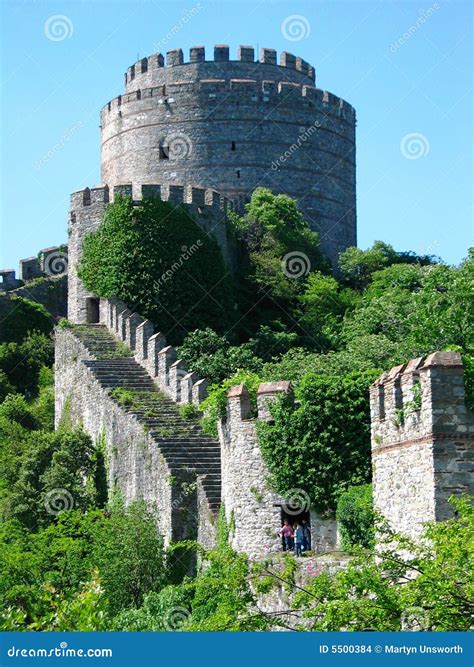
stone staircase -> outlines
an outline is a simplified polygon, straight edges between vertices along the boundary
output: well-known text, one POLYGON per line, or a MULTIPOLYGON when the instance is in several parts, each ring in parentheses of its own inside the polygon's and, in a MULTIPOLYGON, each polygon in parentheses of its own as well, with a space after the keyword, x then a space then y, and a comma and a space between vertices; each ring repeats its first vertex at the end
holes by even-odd
POLYGON ((179 406, 159 390, 145 369, 137 363, 126 346, 115 338, 103 324, 75 325, 72 330, 74 334, 88 350, 93 359, 82 361, 92 372, 99 383, 120 406, 126 412, 135 416, 154 440, 169 467, 172 474, 179 478, 184 473, 202 475, 202 484, 211 512, 217 513, 221 500, 221 470, 220 447, 219 442, 205 434, 196 418, 188 419, 180 415, 179 406))

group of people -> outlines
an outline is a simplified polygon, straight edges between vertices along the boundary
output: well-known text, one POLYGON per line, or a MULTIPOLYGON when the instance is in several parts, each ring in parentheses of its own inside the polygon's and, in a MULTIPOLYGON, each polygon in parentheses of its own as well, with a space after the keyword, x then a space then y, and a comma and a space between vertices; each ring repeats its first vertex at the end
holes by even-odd
POLYGON ((291 525, 288 519, 284 519, 283 525, 279 532, 279 536, 283 539, 283 551, 293 551, 297 557, 301 556, 302 552, 310 551, 311 547, 311 533, 309 523, 304 519, 295 521, 294 525, 291 525))

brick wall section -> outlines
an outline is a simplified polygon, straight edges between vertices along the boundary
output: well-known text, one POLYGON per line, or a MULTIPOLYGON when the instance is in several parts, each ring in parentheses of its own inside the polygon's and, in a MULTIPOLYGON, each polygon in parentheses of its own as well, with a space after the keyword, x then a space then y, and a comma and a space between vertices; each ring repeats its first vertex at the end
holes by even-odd
POLYGON ((474 421, 472 412, 466 407, 463 368, 460 356, 457 352, 436 352, 425 358, 412 359, 406 364, 393 368, 378 379, 371 388, 372 452, 374 496, 375 507, 386 517, 394 529, 416 538, 421 534, 423 522, 446 519, 453 515, 448 499, 452 495, 458 496, 464 493, 474 494, 474 421), (420 394, 421 404, 418 410, 414 394, 420 394))

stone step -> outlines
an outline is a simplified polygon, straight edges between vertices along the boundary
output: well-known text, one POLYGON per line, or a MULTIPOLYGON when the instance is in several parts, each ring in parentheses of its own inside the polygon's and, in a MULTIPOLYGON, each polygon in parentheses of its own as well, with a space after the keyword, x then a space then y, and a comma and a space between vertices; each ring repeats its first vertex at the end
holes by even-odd
POLYGON ((114 398, 124 412, 137 418, 139 422, 148 428, 150 435, 163 456, 170 470, 177 475, 187 472, 201 476, 203 488, 210 510, 217 513, 221 500, 221 471, 220 448, 218 441, 206 435, 198 422, 182 418, 179 413, 180 405, 176 403, 159 389, 149 374, 130 356, 123 355, 123 347, 104 325, 81 325, 74 329, 76 335, 95 358, 83 362, 92 372, 102 388, 110 394, 116 388, 133 391, 135 406, 120 405, 120 397, 114 398))

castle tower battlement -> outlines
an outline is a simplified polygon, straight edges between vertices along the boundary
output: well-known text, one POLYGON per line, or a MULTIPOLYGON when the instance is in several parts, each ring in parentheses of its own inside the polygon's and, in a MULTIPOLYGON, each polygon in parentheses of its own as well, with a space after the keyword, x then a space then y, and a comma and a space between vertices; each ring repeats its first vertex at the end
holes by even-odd
MULTIPOLYGON (((131 183, 117 184, 109 189, 108 185, 92 188, 86 188, 70 195, 70 214, 68 230, 69 265, 68 318, 75 323, 94 322, 94 317, 89 309, 93 302, 97 302, 95 295, 87 291, 78 276, 77 271, 81 256, 83 242, 86 235, 96 230, 102 222, 107 206, 118 195, 131 197, 135 205, 139 206, 142 200, 151 197, 158 198, 174 206, 182 206, 189 215, 205 232, 213 237, 219 245, 226 261, 231 262, 230 254, 228 250, 226 224, 227 211, 236 204, 211 188, 202 188, 191 185, 183 185, 164 183, 152 183, 138 184, 133 187, 131 183)), ((180 248, 179 253, 193 252, 192 248, 184 250, 180 248)))
POLYGON ((249 198, 255 187, 265 186, 277 193, 285 193, 296 199, 311 228, 319 232, 323 249, 335 265, 339 252, 356 243, 355 141, 355 112, 351 105, 331 93, 316 88, 314 70, 307 62, 287 52, 282 53, 278 65, 276 50, 262 49, 259 62, 255 62, 253 47, 240 47, 237 60, 231 60, 227 45, 215 46, 213 60, 206 60, 204 47, 192 47, 186 64, 181 49, 168 52, 167 57, 157 54, 140 60, 126 70, 124 93, 110 101, 101 111, 101 161, 102 181, 111 187, 123 183, 132 183, 134 191, 143 183, 192 184, 201 188, 212 188, 232 200, 249 198))
POLYGON ((139 60, 128 68, 124 76, 126 93, 145 87, 151 87, 157 83, 165 83, 175 79, 176 75, 169 72, 170 68, 179 67, 179 76, 184 80, 194 80, 198 78, 220 78, 224 76, 242 79, 242 75, 252 71, 252 78, 265 79, 278 79, 283 78, 290 81, 315 85, 315 69, 303 59, 285 51, 281 53, 278 64, 278 54, 274 49, 262 48, 259 55, 259 61, 255 61, 255 49, 251 46, 239 46, 236 59, 231 59, 229 45, 215 45, 212 59, 206 59, 205 46, 196 46, 189 48, 189 59, 185 61, 182 49, 169 50, 166 54, 157 53, 139 60))
POLYGON ((474 417, 465 400, 464 371, 460 355, 456 352, 434 352, 427 357, 416 358, 383 374, 371 387, 372 454, 374 501, 375 509, 384 515, 395 530, 416 538, 421 535, 423 522, 448 519, 454 510, 448 501, 451 495, 459 496, 463 493, 474 494, 474 417))

